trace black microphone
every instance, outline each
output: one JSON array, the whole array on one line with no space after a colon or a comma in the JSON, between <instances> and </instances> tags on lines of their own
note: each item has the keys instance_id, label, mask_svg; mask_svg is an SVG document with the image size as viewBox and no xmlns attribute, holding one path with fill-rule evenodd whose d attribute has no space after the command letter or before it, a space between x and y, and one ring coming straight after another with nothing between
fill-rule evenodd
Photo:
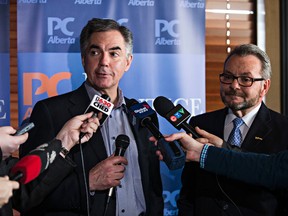
<instances>
[{"instance_id":1,"label":"black microphone","mask_svg":"<svg viewBox=\"0 0 288 216\"><path fill-rule=\"evenodd\" d=\"M109 96L105 94L101 95L102 96L94 95L94 96L84 113L94 112L92 117L96 117L98 116L99 118L100 125L102 125L110 114L111 114L112 110L113 110L114 104L109 101L111 100ZM81 131L79 138L80 139L82 139L84 137L85 133L82 133ZM99 117L98 115L99 114Z\"/></svg>"},{"instance_id":2,"label":"black microphone","mask_svg":"<svg viewBox=\"0 0 288 216\"><path fill-rule=\"evenodd\" d=\"M61 141L59 140L54 139L48 143L43 144L39 146L28 154L19 160L11 169L9 175L11 180L17 181L21 183L26 184L38 177L41 173L49 167L49 165L53 163L57 155L60 153L62 145L61 146Z\"/></svg>"},{"instance_id":3,"label":"black microphone","mask_svg":"<svg viewBox=\"0 0 288 216\"><path fill-rule=\"evenodd\" d=\"M138 119L140 119L141 126L148 128L149 130L152 134L158 141L158 146L163 156L163 160L167 166L170 170L175 170L183 167L185 163L185 155L178 141L170 142L165 141L164 137L155 124L155 122L158 122L156 112L151 108L147 102L144 102L140 103L134 99L130 99L133 101L129 104L127 104L127 106L131 113Z\"/></svg>"},{"instance_id":4,"label":"black microphone","mask_svg":"<svg viewBox=\"0 0 288 216\"><path fill-rule=\"evenodd\" d=\"M115 141L116 149L114 155L115 156L124 156L125 152L128 147L130 143L130 140L128 136L123 134L119 134L121 135L118 135ZM108 207L110 200L111 197L113 193L114 187L112 187L109 189L108 196L104 213L104 216L106 215Z\"/></svg>"},{"instance_id":5,"label":"black microphone","mask_svg":"<svg viewBox=\"0 0 288 216\"><path fill-rule=\"evenodd\" d=\"M173 126L179 130L182 128L183 129L188 133L191 133L193 136L193 138L199 138L201 137L195 130L192 126L187 123L186 124L187 119L192 115L180 104L176 106L168 99L162 96L159 96L154 100L153 105L158 114L160 115L170 122Z\"/></svg>"}]
</instances>

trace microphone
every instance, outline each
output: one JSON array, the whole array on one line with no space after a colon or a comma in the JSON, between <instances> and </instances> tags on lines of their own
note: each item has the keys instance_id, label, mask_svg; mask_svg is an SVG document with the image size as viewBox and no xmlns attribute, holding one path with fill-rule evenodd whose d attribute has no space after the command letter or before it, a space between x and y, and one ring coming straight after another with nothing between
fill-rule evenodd
<instances>
[{"instance_id":1,"label":"microphone","mask_svg":"<svg viewBox=\"0 0 288 216\"><path fill-rule=\"evenodd\" d=\"M40 146L33 150L28 154L19 160L11 169L9 175L11 180L17 181L23 184L26 184L33 180L37 177L53 163L57 155L60 153L62 145L61 146L61 141L59 140L54 139L48 143L43 144Z\"/></svg>"},{"instance_id":2,"label":"microphone","mask_svg":"<svg viewBox=\"0 0 288 216\"><path fill-rule=\"evenodd\" d=\"M158 96L154 101L153 104L157 113L163 117L170 122L173 126L179 130L182 128L183 129L188 133L191 133L193 136L193 138L200 138L200 136L191 125L187 124L186 121L191 115L180 103L176 106L168 99L162 96Z\"/></svg>"},{"instance_id":3,"label":"microphone","mask_svg":"<svg viewBox=\"0 0 288 216\"><path fill-rule=\"evenodd\" d=\"M89 105L85 111L84 113L94 112L92 113L94 113L92 117L94 118L98 116L99 113L99 119L100 125L102 125L111 113L114 106L114 104L109 101L111 100L110 97L108 95L104 94L101 96L99 96L95 94ZM85 133L82 133L81 131L79 138L80 140L84 137Z\"/></svg>"},{"instance_id":4,"label":"microphone","mask_svg":"<svg viewBox=\"0 0 288 216\"><path fill-rule=\"evenodd\" d=\"M123 134L119 134L121 135L118 135L115 141L116 148L114 156L124 156L125 152L128 147L130 143L130 140L128 136ZM111 195L112 197L114 187L112 187L109 189L108 196L106 204L106 207L104 212L104 216L106 215L108 209L108 205L110 201Z\"/></svg>"},{"instance_id":5,"label":"microphone","mask_svg":"<svg viewBox=\"0 0 288 216\"><path fill-rule=\"evenodd\" d=\"M134 99L130 99L133 101L129 104L127 104L128 108L133 115L137 118L140 119L141 126L148 128L149 130L152 134L158 141L158 146L163 156L163 160L166 164L169 169L171 170L175 170L183 167L185 163L185 155L183 151L178 142L179 141L169 142L165 141L164 137L157 127L153 122L157 122L157 116L155 111L149 106L147 102L144 102L140 103Z\"/></svg>"}]
</instances>

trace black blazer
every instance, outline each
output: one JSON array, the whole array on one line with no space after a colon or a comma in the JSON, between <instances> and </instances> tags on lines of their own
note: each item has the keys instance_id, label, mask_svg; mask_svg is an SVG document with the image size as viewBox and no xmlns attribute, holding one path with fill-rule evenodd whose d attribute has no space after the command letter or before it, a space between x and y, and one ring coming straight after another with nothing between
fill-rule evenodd
<instances>
[{"instance_id":1,"label":"black blazer","mask_svg":"<svg viewBox=\"0 0 288 216\"><path fill-rule=\"evenodd\" d=\"M261 185L267 187L271 189L280 188L288 188L288 151L283 151L276 154L269 155L265 154L251 153L245 153L230 151L226 149L209 146L207 153L207 157L205 161L205 165L204 169L215 173L223 175L252 184Z\"/></svg>"},{"instance_id":2,"label":"black blazer","mask_svg":"<svg viewBox=\"0 0 288 216\"><path fill-rule=\"evenodd\" d=\"M90 102L89 98L83 83L77 90L58 96L39 101L35 106L29 120L35 123L35 128L30 132L28 140L20 149L21 157L42 143L55 137L65 123L67 121L76 115L83 114ZM35 215L63 216L61 215L87 215L86 198L83 176L82 165L79 144L70 151L68 156L75 162L76 166L64 180L60 182L57 188L52 190L50 195L48 195L42 204L26 213L30 216ZM162 196L162 186L160 174L160 166L159 161L155 154L155 148L153 144L149 142L148 137L151 135L147 129L140 126L139 120L135 119L128 113L128 119L136 140L139 156L139 162L144 193L146 204L146 215L163 215L163 210L164 206ZM85 166L85 173L88 179L90 169L107 157L103 139L100 130L98 130L87 143L82 144ZM95 196L89 196L91 215L97 215L102 216L107 196L108 190L103 191L96 191ZM113 216L116 208L110 208L109 211ZM115 206L113 199L110 206Z\"/></svg>"},{"instance_id":3,"label":"black blazer","mask_svg":"<svg viewBox=\"0 0 288 216\"><path fill-rule=\"evenodd\" d=\"M257 215L261 216L265 215L269 216L278 215L287 215L287 190L277 191L272 191L268 189L234 180L213 174L199 168L199 164L191 162L186 163L181 177L183 186L181 190L178 202L179 211L179 215L193 215L197 216L224 215L245 215L252 216ZM242 152L248 152L265 153L269 154L279 152L287 149L288 145L288 119L285 117L269 109L262 103L254 121L242 144ZM190 123L193 127L197 126L211 133L223 138L224 123L228 108L219 110L204 114L191 118Z\"/></svg>"}]
</instances>

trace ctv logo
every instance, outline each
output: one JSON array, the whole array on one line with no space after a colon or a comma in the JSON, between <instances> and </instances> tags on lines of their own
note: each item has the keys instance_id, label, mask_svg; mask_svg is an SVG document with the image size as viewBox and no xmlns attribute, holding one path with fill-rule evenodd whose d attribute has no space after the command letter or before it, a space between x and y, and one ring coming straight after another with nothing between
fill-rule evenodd
<instances>
[{"instance_id":1,"label":"ctv logo","mask_svg":"<svg viewBox=\"0 0 288 216\"><path fill-rule=\"evenodd\" d=\"M183 108L182 108L179 110L172 116L170 118L171 121L175 122L183 116L185 112Z\"/></svg>"},{"instance_id":2,"label":"ctv logo","mask_svg":"<svg viewBox=\"0 0 288 216\"><path fill-rule=\"evenodd\" d=\"M47 24L47 28L48 36L50 36L48 40L48 44L74 44L75 42L75 38L70 37L73 36L74 32L69 30L68 25L72 22L74 22L75 18L73 17L68 17L63 19L63 20L57 17L48 17ZM56 36L55 32L58 33L59 31L67 37L60 38L57 34Z\"/></svg>"},{"instance_id":3,"label":"ctv logo","mask_svg":"<svg viewBox=\"0 0 288 216\"><path fill-rule=\"evenodd\" d=\"M34 72L36 73L23 73L23 106L29 106L25 112L25 115L23 119L29 117L32 110L33 100L33 96L39 96L46 93L48 95L45 97L50 97L55 96L60 94L57 91L58 85L60 81L67 80L71 79L71 73L69 72L60 72L55 74L49 78L47 75L39 72ZM33 86L35 90L35 92L33 92L33 91ZM71 90L70 88L68 91Z\"/></svg>"},{"instance_id":4,"label":"ctv logo","mask_svg":"<svg viewBox=\"0 0 288 216\"><path fill-rule=\"evenodd\" d=\"M169 22L166 20L155 20L155 34L156 40L155 45L169 45L167 46L176 45L180 45L179 34L177 31L177 27L179 24L179 20L173 20ZM168 36L169 38L166 37Z\"/></svg>"}]
</instances>

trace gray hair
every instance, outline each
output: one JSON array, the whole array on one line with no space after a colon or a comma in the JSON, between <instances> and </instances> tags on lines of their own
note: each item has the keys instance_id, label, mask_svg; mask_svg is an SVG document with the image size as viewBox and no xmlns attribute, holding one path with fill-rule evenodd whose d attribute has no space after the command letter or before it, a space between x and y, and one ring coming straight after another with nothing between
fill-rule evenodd
<instances>
[{"instance_id":1,"label":"gray hair","mask_svg":"<svg viewBox=\"0 0 288 216\"><path fill-rule=\"evenodd\" d=\"M272 70L271 66L270 59L266 53L257 46L253 44L243 44L238 46L233 50L231 52L227 57L224 64L224 69L226 66L226 64L228 60L229 60L231 56L236 55L242 57L248 56L249 55L253 55L258 58L261 62L262 66L262 69L261 74L264 79L270 79L272 74Z\"/></svg>"},{"instance_id":2,"label":"gray hair","mask_svg":"<svg viewBox=\"0 0 288 216\"><path fill-rule=\"evenodd\" d=\"M90 20L89 20L86 25L82 30L80 36L80 41L81 57L85 56L85 55L91 35L96 32L104 32L112 30L115 30L120 32L124 39L126 48L127 55L127 59L133 52L133 35L131 31L126 27L119 24L114 20L110 19L106 19L94 18Z\"/></svg>"}]
</instances>

